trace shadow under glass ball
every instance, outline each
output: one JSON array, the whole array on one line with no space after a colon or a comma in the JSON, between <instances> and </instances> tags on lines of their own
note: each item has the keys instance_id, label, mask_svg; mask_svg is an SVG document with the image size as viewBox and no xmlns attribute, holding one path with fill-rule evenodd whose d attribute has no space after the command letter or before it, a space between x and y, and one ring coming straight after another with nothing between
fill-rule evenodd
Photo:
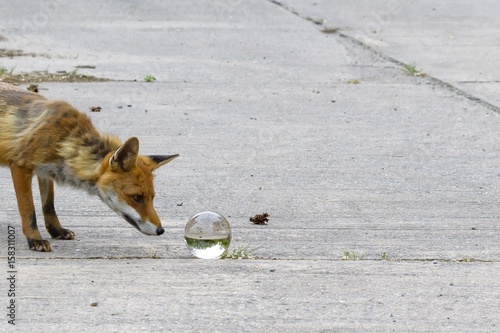
<instances>
[{"instance_id":1,"label":"shadow under glass ball","mask_svg":"<svg viewBox=\"0 0 500 333\"><path fill-rule=\"evenodd\" d=\"M184 236L185 242L187 247L194 256L203 259L218 259L226 252L229 247L231 239L231 229L229 224L225 218L218 213L206 211L197 214L190 218L185 227Z\"/></svg>"}]
</instances>

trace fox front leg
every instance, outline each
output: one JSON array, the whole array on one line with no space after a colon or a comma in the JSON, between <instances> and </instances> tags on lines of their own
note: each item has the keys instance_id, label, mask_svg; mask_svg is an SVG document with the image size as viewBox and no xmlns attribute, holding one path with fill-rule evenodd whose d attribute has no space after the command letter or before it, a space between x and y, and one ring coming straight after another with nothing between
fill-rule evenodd
<instances>
[{"instance_id":1,"label":"fox front leg","mask_svg":"<svg viewBox=\"0 0 500 333\"><path fill-rule=\"evenodd\" d=\"M22 222L22 230L27 239L30 249L36 251L47 252L51 251L50 243L42 238L37 226L36 216L34 206L32 192L32 182L33 170L23 167L21 167L14 163L10 163L10 167L20 215Z\"/></svg>"},{"instance_id":2,"label":"fox front leg","mask_svg":"<svg viewBox=\"0 0 500 333\"><path fill-rule=\"evenodd\" d=\"M38 177L38 181L42 203L42 209L46 228L52 238L56 239L69 240L75 239L75 234L70 230L63 228L60 223L55 210L54 203L54 182L52 179L42 178Z\"/></svg>"}]
</instances>

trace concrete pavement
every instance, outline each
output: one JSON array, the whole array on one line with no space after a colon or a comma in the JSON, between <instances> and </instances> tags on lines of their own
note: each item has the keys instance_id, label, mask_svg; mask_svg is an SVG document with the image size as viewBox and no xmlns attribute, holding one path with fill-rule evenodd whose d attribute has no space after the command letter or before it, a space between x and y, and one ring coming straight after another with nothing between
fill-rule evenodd
<instances>
[{"instance_id":1,"label":"concrete pavement","mask_svg":"<svg viewBox=\"0 0 500 333\"><path fill-rule=\"evenodd\" d=\"M89 114L98 128L123 137L139 136L142 153L179 153L182 157L157 171L155 203L167 231L162 237L144 237L95 198L66 188L57 188L56 205L62 223L77 234L77 241L51 241L53 253L30 252L21 231L9 170L0 168L2 239L7 239L7 224L16 227L16 327L1 321L3 331L197 332L203 330L222 332L288 331L295 332L491 332L500 331L499 257L500 183L500 115L483 102L496 106L495 82L479 83L473 88L463 80L496 81L500 73L488 63L474 63L484 75L447 61L446 45L422 29L432 23L437 35L449 37L449 25L454 24L454 35L460 36L461 64L469 64L466 55L494 50L497 29L493 20L488 29L471 29L486 22L495 3L469 11L468 2L445 2L436 9L441 14L449 3L454 13L447 20L427 15L425 4L403 9L372 6L368 2L230 1L203 2L161 1L70 4L59 0L27 5L0 2L4 14L0 26L0 48L19 49L39 55L0 59L0 66L20 72L71 70L80 65L95 66L77 72L115 80L96 83L40 83L41 93L50 98L64 98L84 112L97 104L103 111ZM183 243L183 227L191 215L204 210L215 210L227 217L233 228L233 246L250 244L259 259L204 261L191 258ZM428 75L463 90L466 96L427 77L413 77L388 58L417 65ZM247 218L263 211L272 215L268 226L251 225ZM374 39L364 17L384 17ZM360 255L362 260L341 260L346 251ZM466 17L467 31L453 22L454 17ZM418 53L416 45L440 45ZM322 29L340 27L339 33L321 33ZM142 81L148 73L156 77L154 84ZM4 284L1 304L9 303ZM1 255L7 268L6 250Z\"/></svg>"},{"instance_id":2,"label":"concrete pavement","mask_svg":"<svg viewBox=\"0 0 500 333\"><path fill-rule=\"evenodd\" d=\"M349 1L284 0L277 3L300 16L322 24L322 28L331 29L338 28L339 32L367 45L387 56L407 64L415 64L418 69L491 104L498 106L500 102L500 87L498 78L499 72L494 61L499 55L497 32L500 28L500 24L496 17L497 4L493 1L474 2L463 0L453 2L417 1L397 1L375 2L363 0Z\"/></svg>"}]
</instances>

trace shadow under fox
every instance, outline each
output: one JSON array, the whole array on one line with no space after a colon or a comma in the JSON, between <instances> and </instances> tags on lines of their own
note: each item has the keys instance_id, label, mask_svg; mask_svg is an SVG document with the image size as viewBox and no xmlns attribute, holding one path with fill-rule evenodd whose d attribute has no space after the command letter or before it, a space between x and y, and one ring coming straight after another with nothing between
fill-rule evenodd
<instances>
[{"instance_id":1,"label":"shadow under fox","mask_svg":"<svg viewBox=\"0 0 500 333\"><path fill-rule=\"evenodd\" d=\"M138 154L140 142L134 136L122 143L116 137L109 135L101 135L93 126L89 118L64 101L50 101L40 95L0 82L0 164L10 167L22 224L22 229L31 250L40 251L51 251L49 242L43 239L38 229L32 194L32 177L36 175L38 180L46 229L53 238L62 239L75 239L75 233L61 226L54 208L54 182L68 185L85 190L100 197L109 207L144 234L151 235L160 235L164 233L160 220L153 206L154 191L152 171L177 157L179 155L165 155L143 156Z\"/></svg>"}]
</instances>

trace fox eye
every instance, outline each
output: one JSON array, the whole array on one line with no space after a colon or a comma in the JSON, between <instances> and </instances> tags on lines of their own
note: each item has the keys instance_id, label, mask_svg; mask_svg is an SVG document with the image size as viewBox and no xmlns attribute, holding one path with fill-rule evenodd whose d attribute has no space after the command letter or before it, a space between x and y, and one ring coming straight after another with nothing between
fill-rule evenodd
<instances>
[{"instance_id":1,"label":"fox eye","mask_svg":"<svg viewBox=\"0 0 500 333\"><path fill-rule=\"evenodd\" d=\"M141 195L133 195L132 198L136 203L143 203L144 199L145 198Z\"/></svg>"}]
</instances>

